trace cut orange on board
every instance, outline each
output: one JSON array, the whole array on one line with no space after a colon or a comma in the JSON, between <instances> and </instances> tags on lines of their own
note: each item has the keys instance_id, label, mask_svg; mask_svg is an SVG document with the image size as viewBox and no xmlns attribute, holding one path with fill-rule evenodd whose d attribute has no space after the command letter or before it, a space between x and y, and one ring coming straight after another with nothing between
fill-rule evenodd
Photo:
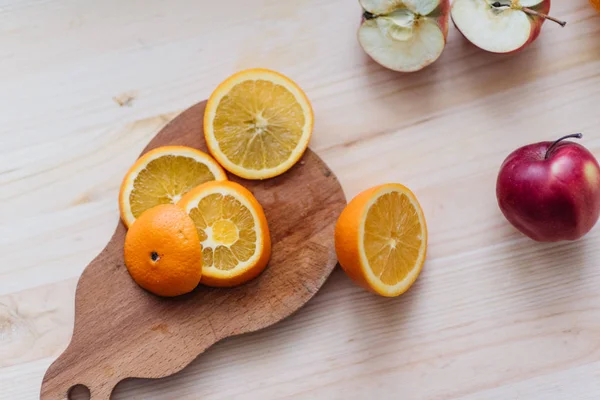
<instances>
[{"instance_id":1,"label":"cut orange on board","mask_svg":"<svg viewBox=\"0 0 600 400\"><path fill-rule=\"evenodd\" d=\"M362 287L388 297L395 297L405 292L416 280L424 264L427 246L427 231L425 217L415 196L408 188L399 184L385 184L362 192L350 202L339 217L335 231L335 244L337 256L340 264L347 274Z\"/></svg>"},{"instance_id":2,"label":"cut orange on board","mask_svg":"<svg viewBox=\"0 0 600 400\"><path fill-rule=\"evenodd\" d=\"M200 282L202 274L202 250L194 223L190 218L180 207L170 204L164 204L153 208L143 213L128 230L125 240L124 249L124 259L128 270L133 279L143 288L155 294L162 296L178 296L192 291Z\"/></svg>"},{"instance_id":3,"label":"cut orange on board","mask_svg":"<svg viewBox=\"0 0 600 400\"><path fill-rule=\"evenodd\" d=\"M247 179L265 179L279 175L288 170L298 161L306 149L312 133L313 125L313 111L305 94L292 80L276 72L264 69L250 69L235 74L219 85L208 100L204 118L204 132L206 141L211 153L224 168L234 174Z\"/></svg>"},{"instance_id":4,"label":"cut orange on board","mask_svg":"<svg viewBox=\"0 0 600 400\"><path fill-rule=\"evenodd\" d=\"M210 286L225 287L239 285L259 275L267 265L271 252L271 244L269 231L264 211L251 192L235 182L227 181L215 181L206 183L194 189L181 199L178 204L194 221L203 250L203 284Z\"/></svg>"},{"instance_id":5,"label":"cut orange on board","mask_svg":"<svg viewBox=\"0 0 600 400\"><path fill-rule=\"evenodd\" d=\"M193 148L182 146L164 146L152 150L140 157L127 173L122 183L119 196L119 202L121 218L128 227L145 211L160 204L175 204L188 192L195 187L208 181L217 180L227 180L227 175L215 160L207 154Z\"/></svg>"}]
</instances>

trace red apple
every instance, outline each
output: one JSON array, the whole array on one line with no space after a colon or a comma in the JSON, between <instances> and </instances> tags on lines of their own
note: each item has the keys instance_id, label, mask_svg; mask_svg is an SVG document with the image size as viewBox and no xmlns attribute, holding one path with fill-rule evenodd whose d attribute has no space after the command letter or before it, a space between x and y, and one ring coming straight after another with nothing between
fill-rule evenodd
<instances>
[{"instance_id":1,"label":"red apple","mask_svg":"<svg viewBox=\"0 0 600 400\"><path fill-rule=\"evenodd\" d=\"M566 136L554 142L543 142L525 146L511 153L501 166L497 182L497 199L501 210L510 223L523 233L536 241L547 242L579 239L591 230L600 216L600 166L592 154L584 147L576 143L563 140L573 138L582 138L581 133Z\"/></svg>"},{"instance_id":2,"label":"red apple","mask_svg":"<svg viewBox=\"0 0 600 400\"><path fill-rule=\"evenodd\" d=\"M551 17L547 15L550 10L551 0L454 0L451 11L451 16L455 25L465 38L478 47L489 52L500 53L508 53L517 51L524 48L539 36L543 22L547 19L554 21L564 27L567 23Z\"/></svg>"}]
</instances>

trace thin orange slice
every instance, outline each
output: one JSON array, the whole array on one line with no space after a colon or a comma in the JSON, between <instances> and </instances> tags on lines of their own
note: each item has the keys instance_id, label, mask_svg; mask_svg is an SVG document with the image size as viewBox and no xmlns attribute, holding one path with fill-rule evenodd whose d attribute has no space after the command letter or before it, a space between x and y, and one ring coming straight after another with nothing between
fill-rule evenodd
<instances>
[{"instance_id":1,"label":"thin orange slice","mask_svg":"<svg viewBox=\"0 0 600 400\"><path fill-rule=\"evenodd\" d=\"M209 286L226 287L239 285L259 275L267 265L271 254L271 244L269 231L264 211L251 192L235 182L227 181L212 181L204 184L194 189L181 199L178 204L194 221L203 249L203 272L202 283Z\"/></svg>"},{"instance_id":2,"label":"thin orange slice","mask_svg":"<svg viewBox=\"0 0 600 400\"><path fill-rule=\"evenodd\" d=\"M414 194L405 186L398 184L385 184L365 191L354 198L343 211L338 220L335 231L335 245L339 263L348 275L362 287L384 296L395 297L407 291L419 276L425 260L427 245L427 229L424 214Z\"/></svg>"},{"instance_id":3,"label":"thin orange slice","mask_svg":"<svg viewBox=\"0 0 600 400\"><path fill-rule=\"evenodd\" d=\"M219 85L208 100L204 117L204 132L206 141L211 153L225 169L236 175L248 179L265 179L279 175L288 170L299 160L306 149L312 133L313 125L313 111L305 94L292 80L276 72L264 69L250 69L235 74Z\"/></svg>"},{"instance_id":4,"label":"thin orange slice","mask_svg":"<svg viewBox=\"0 0 600 400\"><path fill-rule=\"evenodd\" d=\"M140 157L127 173L122 183L119 196L119 202L121 217L128 228L144 211L161 204L175 204L188 192L195 187L208 181L217 180L227 180L227 175L215 160L207 154L193 148L182 146L164 146L152 150Z\"/></svg>"}]
</instances>

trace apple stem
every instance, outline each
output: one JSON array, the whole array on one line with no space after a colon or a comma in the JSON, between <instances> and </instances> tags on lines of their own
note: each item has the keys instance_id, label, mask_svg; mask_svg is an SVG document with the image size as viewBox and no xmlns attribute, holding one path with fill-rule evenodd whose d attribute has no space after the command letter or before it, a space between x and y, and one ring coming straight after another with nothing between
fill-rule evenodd
<instances>
[{"instance_id":1,"label":"apple stem","mask_svg":"<svg viewBox=\"0 0 600 400\"><path fill-rule=\"evenodd\" d=\"M572 134L564 136L557 140L550 146L546 152L545 157L547 160L549 156L554 149L558 144L564 140L574 138L579 139L583 138L583 134L581 133L575 133L577 134Z\"/></svg>"},{"instance_id":2,"label":"apple stem","mask_svg":"<svg viewBox=\"0 0 600 400\"><path fill-rule=\"evenodd\" d=\"M543 13L539 12L527 7L522 7L522 10L526 13L535 16L541 17L545 19L547 19L556 23L562 26L563 27L565 27L567 23L566 21L562 21Z\"/></svg>"},{"instance_id":3,"label":"apple stem","mask_svg":"<svg viewBox=\"0 0 600 400\"><path fill-rule=\"evenodd\" d=\"M527 7L518 7L524 12L528 14L550 20L564 27L566 26L567 22L559 20L548 15L537 11ZM497 8L504 7L511 8L515 8L510 4L504 4L498 1L491 4L491 6Z\"/></svg>"}]
</instances>

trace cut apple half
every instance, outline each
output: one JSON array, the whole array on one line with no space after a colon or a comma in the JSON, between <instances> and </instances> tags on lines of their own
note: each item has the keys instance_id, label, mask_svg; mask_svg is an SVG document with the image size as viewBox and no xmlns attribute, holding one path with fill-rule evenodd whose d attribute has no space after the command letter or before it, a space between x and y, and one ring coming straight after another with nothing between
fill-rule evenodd
<instances>
[{"instance_id":1,"label":"cut apple half","mask_svg":"<svg viewBox=\"0 0 600 400\"><path fill-rule=\"evenodd\" d=\"M478 47L487 51L497 53L509 53L523 48L537 38L541 30L541 26L545 20L549 19L563 26L567 23L555 19L547 15L550 8L550 0L454 0L451 11L452 20L460 32L472 43Z\"/></svg>"},{"instance_id":2,"label":"cut apple half","mask_svg":"<svg viewBox=\"0 0 600 400\"><path fill-rule=\"evenodd\" d=\"M396 71L407 72L417 71L429 65L439 58L446 44L449 4L448 0L361 0L360 3L364 10L363 21L358 33L359 42L367 54L377 62L383 66Z\"/></svg>"}]
</instances>

